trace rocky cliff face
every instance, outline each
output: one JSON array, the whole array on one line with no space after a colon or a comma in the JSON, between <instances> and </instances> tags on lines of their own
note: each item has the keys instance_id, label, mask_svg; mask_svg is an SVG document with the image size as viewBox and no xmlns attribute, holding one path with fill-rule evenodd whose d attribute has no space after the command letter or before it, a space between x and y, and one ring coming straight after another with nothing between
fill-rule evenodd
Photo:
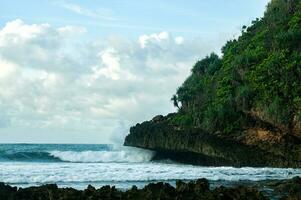
<instances>
[{"instance_id":1,"label":"rocky cliff face","mask_svg":"<svg viewBox=\"0 0 301 200\"><path fill-rule=\"evenodd\" d=\"M238 134L227 135L216 133L209 133L197 128L183 128L175 126L171 123L173 115L169 115L165 117L158 116L149 121L138 124L130 129L130 134L126 137L124 145L144 148L156 151L157 153L154 159L171 159L180 162L200 165L215 166L249 166L260 167L264 166L277 167L301 167L301 147L299 139L287 137L268 130L252 128L246 130Z\"/></svg>"},{"instance_id":2,"label":"rocky cliff face","mask_svg":"<svg viewBox=\"0 0 301 200\"><path fill-rule=\"evenodd\" d=\"M125 145L145 148L154 150L158 152L156 158L169 158L183 162L205 165L261 166L282 167L301 167L301 66L301 0L270 0L263 18L254 20L250 27L243 27L242 36L227 42L222 49L222 56L220 57L214 53L199 61L192 67L191 74L178 89L176 93L171 99L178 110L176 114L165 116L157 116L153 120L138 124L130 129L130 133L125 140Z\"/></svg>"}]
</instances>

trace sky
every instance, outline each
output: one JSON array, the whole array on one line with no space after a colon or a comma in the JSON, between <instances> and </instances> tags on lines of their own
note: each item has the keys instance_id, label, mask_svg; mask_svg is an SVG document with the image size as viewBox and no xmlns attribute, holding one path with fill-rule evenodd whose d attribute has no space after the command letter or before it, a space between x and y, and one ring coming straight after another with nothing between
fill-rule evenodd
<instances>
[{"instance_id":1,"label":"sky","mask_svg":"<svg viewBox=\"0 0 301 200\"><path fill-rule=\"evenodd\" d=\"M108 1L76 0L29 0L25 1L11 0L0 0L0 143L122 143L129 127L159 114L165 114L176 111L169 99L189 74L194 63L212 52L220 54L220 49L226 41L238 37L243 25L249 25L253 19L263 16L268 0L183 0L112 0Z\"/></svg>"}]
</instances>

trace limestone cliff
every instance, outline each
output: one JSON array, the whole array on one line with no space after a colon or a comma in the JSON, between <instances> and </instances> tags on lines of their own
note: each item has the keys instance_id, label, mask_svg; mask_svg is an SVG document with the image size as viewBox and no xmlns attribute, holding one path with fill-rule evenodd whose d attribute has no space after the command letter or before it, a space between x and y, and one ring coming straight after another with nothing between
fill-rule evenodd
<instances>
[{"instance_id":1,"label":"limestone cliff","mask_svg":"<svg viewBox=\"0 0 301 200\"><path fill-rule=\"evenodd\" d=\"M135 126L130 129L130 134L126 137L124 145L129 146L133 146L153 150L157 152L155 159L171 159L180 162L200 165L215 166L252 166L261 167L265 166L276 167L301 167L301 147L300 143L290 143L289 147L282 141L286 139L274 133L269 133L269 131L259 130L246 130L243 134L227 136L218 133L214 134L209 133L197 128L182 128L172 125L171 120L173 115L172 114L165 117L161 116L157 116L153 120L144 122Z\"/></svg>"}]
</instances>

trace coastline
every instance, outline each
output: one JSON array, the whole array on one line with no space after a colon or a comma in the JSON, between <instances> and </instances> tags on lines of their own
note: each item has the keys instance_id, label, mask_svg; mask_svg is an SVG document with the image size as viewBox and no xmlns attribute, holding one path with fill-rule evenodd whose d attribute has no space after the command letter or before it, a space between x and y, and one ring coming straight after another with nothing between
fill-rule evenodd
<instances>
[{"instance_id":1,"label":"coastline","mask_svg":"<svg viewBox=\"0 0 301 200\"><path fill-rule=\"evenodd\" d=\"M251 133L244 131L227 135L215 133L209 133L199 128L189 127L182 128L172 124L174 114L170 114L166 116L156 116L151 120L139 123L130 128L130 133L125 137L124 145L156 151L155 160L166 159L170 159L177 162L202 166L209 166L260 167L293 168L300 168L301 164L300 158L301 154L300 139L295 138L275 139L279 135L271 133L258 130ZM261 136L262 132L265 135Z\"/></svg>"},{"instance_id":2,"label":"coastline","mask_svg":"<svg viewBox=\"0 0 301 200\"><path fill-rule=\"evenodd\" d=\"M73 199L77 200L86 199L105 199L109 200L118 199L167 199L255 199L260 199L264 200L273 199L300 199L301 195L301 177L293 177L295 178L284 180L275 180L255 182L251 184L236 183L232 186L225 187L224 185L213 187L212 186L207 179L199 179L194 181L186 182L180 180L176 181L176 187L164 182L151 183L140 189L133 185L131 189L125 190L120 190L113 186L104 186L98 189L90 185L85 190L78 190L71 188L60 188L55 184L50 184L39 186L24 188L13 187L4 183L0 183L0 199L5 200L16 200L41 199L45 200L58 199Z\"/></svg>"}]
</instances>

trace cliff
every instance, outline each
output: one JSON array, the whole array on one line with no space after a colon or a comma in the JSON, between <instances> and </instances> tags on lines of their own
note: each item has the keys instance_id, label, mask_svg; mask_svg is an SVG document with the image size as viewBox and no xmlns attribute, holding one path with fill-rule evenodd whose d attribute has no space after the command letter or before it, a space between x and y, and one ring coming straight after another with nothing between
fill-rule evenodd
<instances>
[{"instance_id":1,"label":"cliff","mask_svg":"<svg viewBox=\"0 0 301 200\"><path fill-rule=\"evenodd\" d=\"M157 158L170 158L178 161L196 164L207 165L260 166L289 167L301 167L301 161L301 34L301 0L272 0L268 5L263 18L254 20L249 27L243 26L241 37L227 42L222 49L222 56L220 57L213 53L195 64L191 70L191 74L179 88L171 99L179 112L164 117L159 115L152 120L138 124L130 129L130 133L125 140L125 145L151 149L157 151Z\"/></svg>"},{"instance_id":2,"label":"cliff","mask_svg":"<svg viewBox=\"0 0 301 200\"><path fill-rule=\"evenodd\" d=\"M125 145L149 149L157 152L155 159L171 159L180 162L200 165L215 166L252 166L261 167L265 166L278 167L301 167L301 144L295 142L300 140L294 138L290 138L289 146L285 145L285 139L275 133L271 133L263 130L247 130L242 134L225 135L217 133L213 134L197 128L183 128L175 126L171 123L173 115L165 116L156 116L153 120L144 122L135 126L130 129L130 133L125 139Z\"/></svg>"}]
</instances>

